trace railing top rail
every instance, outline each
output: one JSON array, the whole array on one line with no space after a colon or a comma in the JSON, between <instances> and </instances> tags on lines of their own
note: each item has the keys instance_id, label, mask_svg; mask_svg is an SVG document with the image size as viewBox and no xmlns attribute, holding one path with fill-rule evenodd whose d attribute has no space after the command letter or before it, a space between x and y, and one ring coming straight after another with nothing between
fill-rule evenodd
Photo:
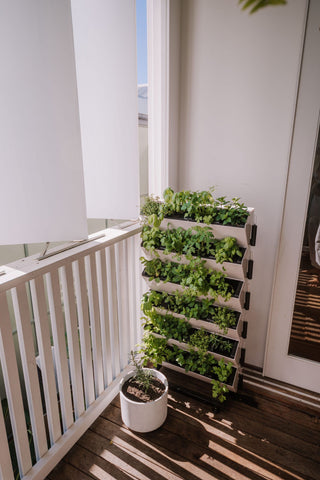
<instances>
[{"instance_id":1,"label":"railing top rail","mask_svg":"<svg viewBox=\"0 0 320 480\"><path fill-rule=\"evenodd\" d=\"M66 250L62 251L61 246L49 250L51 255L39 261L39 253L19 260L6 265L1 266L0 287L0 293L8 290L18 285L50 271L53 267L58 268L66 264L77 260L90 254L115 244L125 239L140 233L142 227L138 221L127 224L123 224L118 227L108 228L89 236L89 242L74 247L70 250L70 243L66 245ZM53 253L57 251L60 253Z\"/></svg>"}]
</instances>

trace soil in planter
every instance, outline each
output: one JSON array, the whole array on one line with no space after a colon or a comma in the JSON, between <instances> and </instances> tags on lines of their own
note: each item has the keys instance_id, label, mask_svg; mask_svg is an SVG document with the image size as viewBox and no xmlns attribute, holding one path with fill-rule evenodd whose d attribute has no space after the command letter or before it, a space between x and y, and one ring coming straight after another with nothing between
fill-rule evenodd
<instances>
[{"instance_id":1,"label":"soil in planter","mask_svg":"<svg viewBox=\"0 0 320 480\"><path fill-rule=\"evenodd\" d=\"M158 398L164 393L165 389L165 385L161 381L156 378L151 378L151 384L147 392L141 389L141 384L134 379L134 377L130 377L124 384L122 388L122 393L129 399L136 402L144 403L156 400Z\"/></svg>"}]
</instances>

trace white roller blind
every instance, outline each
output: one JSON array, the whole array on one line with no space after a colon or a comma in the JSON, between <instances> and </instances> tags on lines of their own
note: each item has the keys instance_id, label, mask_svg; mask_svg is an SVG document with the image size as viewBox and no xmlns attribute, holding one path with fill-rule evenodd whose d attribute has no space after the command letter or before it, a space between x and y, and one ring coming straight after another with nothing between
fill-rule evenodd
<instances>
[{"instance_id":1,"label":"white roller blind","mask_svg":"<svg viewBox=\"0 0 320 480\"><path fill-rule=\"evenodd\" d=\"M87 236L86 216L78 109L70 0L0 0L0 161L1 171L0 244L6 244L78 239Z\"/></svg>"},{"instance_id":2,"label":"white roller blind","mask_svg":"<svg viewBox=\"0 0 320 480\"><path fill-rule=\"evenodd\" d=\"M139 210L138 114L137 109L136 46L135 0L72 0L72 9L81 129L88 217L97 218L110 218L129 219L137 217Z\"/></svg>"}]
</instances>

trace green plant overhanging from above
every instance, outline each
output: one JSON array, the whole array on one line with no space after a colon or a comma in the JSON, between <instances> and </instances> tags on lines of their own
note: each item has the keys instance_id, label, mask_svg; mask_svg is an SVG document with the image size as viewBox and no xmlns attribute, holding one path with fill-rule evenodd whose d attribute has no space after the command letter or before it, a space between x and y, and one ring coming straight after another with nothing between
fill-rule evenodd
<instances>
[{"instance_id":1,"label":"green plant overhanging from above","mask_svg":"<svg viewBox=\"0 0 320 480\"><path fill-rule=\"evenodd\" d=\"M209 191L185 191L175 192L169 187L163 192L164 201L162 202L156 197L150 196L146 198L141 210L141 213L147 217L148 225L159 226L164 217L180 216L186 219L190 219L196 222L208 224L216 223L224 225L228 225L241 226L245 225L249 213L247 207L241 202L239 198L234 198L230 201L223 196L215 199L212 194L214 190L213 186Z\"/></svg>"},{"instance_id":2,"label":"green plant overhanging from above","mask_svg":"<svg viewBox=\"0 0 320 480\"><path fill-rule=\"evenodd\" d=\"M165 292L159 292L151 290L143 295L141 308L144 314L147 315L157 307L165 309L184 316L189 319L193 318L201 320L209 321L216 324L221 329L223 333L226 333L228 329L234 327L237 322L237 313L228 308L214 305L214 300L208 299L203 299L200 301L191 293L187 289L185 292L178 294L169 294Z\"/></svg>"},{"instance_id":3,"label":"green plant overhanging from above","mask_svg":"<svg viewBox=\"0 0 320 480\"><path fill-rule=\"evenodd\" d=\"M202 227L198 226L184 230L182 227L174 228L170 228L170 224L166 230L161 230L157 227L152 227L148 225L144 225L141 233L142 245L145 249L153 253L157 249L162 249L165 254L175 253L179 260L181 254L185 255L189 260L193 257L215 258L217 263L230 262L241 259L242 253L234 237L226 237L220 240L216 239L209 227Z\"/></svg>"},{"instance_id":4,"label":"green plant overhanging from above","mask_svg":"<svg viewBox=\"0 0 320 480\"><path fill-rule=\"evenodd\" d=\"M209 269L205 267L205 261L197 258L192 260L186 265L173 262L163 262L157 258L150 260L141 257L140 259L145 268L144 272L151 280L175 283L184 287L188 287L190 292L197 296L204 295L208 295L215 299L221 296L225 301L229 300L234 292L233 288L227 280L225 274L221 272Z\"/></svg>"},{"instance_id":5,"label":"green plant overhanging from above","mask_svg":"<svg viewBox=\"0 0 320 480\"><path fill-rule=\"evenodd\" d=\"M286 5L288 1L284 0L239 0L239 4L242 4L242 10L250 9L251 7L250 14L252 14L261 9L267 6L271 6Z\"/></svg>"}]
</instances>

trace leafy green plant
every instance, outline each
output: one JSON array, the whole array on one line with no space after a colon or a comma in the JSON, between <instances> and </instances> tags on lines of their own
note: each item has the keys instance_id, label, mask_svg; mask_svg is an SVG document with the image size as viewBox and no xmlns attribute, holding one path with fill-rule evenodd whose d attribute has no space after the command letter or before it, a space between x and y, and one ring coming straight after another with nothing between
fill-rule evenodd
<instances>
[{"instance_id":1,"label":"leafy green plant","mask_svg":"<svg viewBox=\"0 0 320 480\"><path fill-rule=\"evenodd\" d=\"M144 358L144 362L152 361L155 366L165 361L171 363L175 364L185 369L186 372L191 371L212 379L212 396L221 402L225 401L229 389L225 384L229 379L232 374L233 368L230 362L226 363L223 359L218 362L213 355L200 351L196 351L192 348L188 351L183 350L174 345L172 346L167 345L167 340L162 338L157 338L152 335L147 333L144 337L141 349Z\"/></svg>"},{"instance_id":2,"label":"leafy green plant","mask_svg":"<svg viewBox=\"0 0 320 480\"><path fill-rule=\"evenodd\" d=\"M161 206L159 212L159 217L178 215L182 215L186 218L189 218L198 222L209 223L221 223L224 225L244 225L248 216L248 211L245 205L239 201L239 198L234 198L230 201L226 200L226 197L220 197L215 200L212 194L214 190L213 186L209 191L202 191L198 192L188 191L174 192L172 188L167 188L164 193L164 202Z\"/></svg>"},{"instance_id":3,"label":"leafy green plant","mask_svg":"<svg viewBox=\"0 0 320 480\"><path fill-rule=\"evenodd\" d=\"M189 341L190 345L195 347L199 349L199 351L203 352L207 352L209 350L210 346L210 335L207 334L204 329L199 329L194 332L190 337Z\"/></svg>"},{"instance_id":4,"label":"leafy green plant","mask_svg":"<svg viewBox=\"0 0 320 480\"><path fill-rule=\"evenodd\" d=\"M146 315L156 307L161 307L176 313L183 315L188 318L192 318L209 321L218 325L222 332L226 333L228 328L235 326L237 321L237 313L225 307L214 306L214 300L205 298L201 302L192 294L186 290L186 291L180 294L169 294L164 292L150 291L144 294L141 307L144 314Z\"/></svg>"},{"instance_id":5,"label":"leafy green plant","mask_svg":"<svg viewBox=\"0 0 320 480\"><path fill-rule=\"evenodd\" d=\"M143 319L147 322L144 325L145 330L150 330L153 332L158 333L168 338L172 338L177 340L181 342L188 341L192 332L192 328L190 324L183 319L177 318L171 315L162 315L152 311Z\"/></svg>"},{"instance_id":6,"label":"leafy green plant","mask_svg":"<svg viewBox=\"0 0 320 480\"><path fill-rule=\"evenodd\" d=\"M216 200L219 206L216 211L215 222L220 223L224 225L244 225L247 219L248 215L247 207L242 203L240 203L240 198L234 198L230 201L227 201L223 196Z\"/></svg>"},{"instance_id":7,"label":"leafy green plant","mask_svg":"<svg viewBox=\"0 0 320 480\"><path fill-rule=\"evenodd\" d=\"M232 262L236 259L242 257L242 252L239 247L235 238L233 237L226 237L216 242L215 251L214 256L217 263Z\"/></svg>"},{"instance_id":8,"label":"leafy green plant","mask_svg":"<svg viewBox=\"0 0 320 480\"><path fill-rule=\"evenodd\" d=\"M163 262L157 258L149 260L142 257L140 259L144 266L146 275L152 280L176 283L189 288L189 291L195 295L208 295L215 299L220 295L225 301L229 300L234 292L232 286L228 282L224 273L205 268L205 261L200 259L193 259L186 265L173 262Z\"/></svg>"},{"instance_id":9,"label":"leafy green plant","mask_svg":"<svg viewBox=\"0 0 320 480\"><path fill-rule=\"evenodd\" d=\"M172 350L167 344L167 340L164 338L160 338L148 333L144 333L143 342L139 351L142 355L142 364L145 366L150 362L156 367L166 361L169 362L173 360L173 355Z\"/></svg>"},{"instance_id":10,"label":"leafy green plant","mask_svg":"<svg viewBox=\"0 0 320 480\"><path fill-rule=\"evenodd\" d=\"M148 217L152 215L159 215L160 211L161 203L158 197L148 196L144 199L144 202L141 208L141 214L146 216Z\"/></svg>"},{"instance_id":11,"label":"leafy green plant","mask_svg":"<svg viewBox=\"0 0 320 480\"><path fill-rule=\"evenodd\" d=\"M211 351L218 351L230 353L233 347L233 343L230 341L220 336L214 334L203 329L195 329L184 319L178 318L168 314L162 315L154 311L150 311L147 316L143 318L145 320L144 329L164 336L169 339L171 338L182 342L186 342L204 352Z\"/></svg>"},{"instance_id":12,"label":"leafy green plant","mask_svg":"<svg viewBox=\"0 0 320 480\"><path fill-rule=\"evenodd\" d=\"M228 387L224 384L223 384L218 380L214 379L213 378L211 382L212 386L212 397L216 399L221 403L223 403L226 399L227 398L226 395L229 391Z\"/></svg>"},{"instance_id":13,"label":"leafy green plant","mask_svg":"<svg viewBox=\"0 0 320 480\"><path fill-rule=\"evenodd\" d=\"M153 253L157 249L163 249L165 254L171 253L175 253L178 259L183 253L189 260L193 257L203 257L207 258L214 257L218 263L230 262L242 257L242 252L239 247L235 238L231 237L226 237L220 240L215 239L211 229L208 227L202 227L198 226L184 230L180 227L175 229L169 227L165 230L161 230L154 226L144 225L141 234L142 244L145 249Z\"/></svg>"},{"instance_id":14,"label":"leafy green plant","mask_svg":"<svg viewBox=\"0 0 320 480\"><path fill-rule=\"evenodd\" d=\"M245 205L239 201L239 198L234 198L230 201L226 200L226 197L220 197L214 200L213 193L214 189L213 187L206 191L185 191L175 192L169 187L163 192L164 201L162 202L157 198L151 196L146 198L145 202L140 212L147 217L147 224L155 226L159 226L164 217L183 216L184 218L193 220L196 222L209 224L214 223L220 223L224 225L230 225L241 226L245 224L248 216L248 211Z\"/></svg>"},{"instance_id":15,"label":"leafy green plant","mask_svg":"<svg viewBox=\"0 0 320 480\"><path fill-rule=\"evenodd\" d=\"M208 332L203 329L193 330L194 333L191 334L188 340L191 345L197 348L202 351L219 351L226 352L230 353L233 347L233 343L226 339L215 334Z\"/></svg>"},{"instance_id":16,"label":"leafy green plant","mask_svg":"<svg viewBox=\"0 0 320 480\"><path fill-rule=\"evenodd\" d=\"M164 205L162 211L163 214L168 216L176 214L183 214L185 218L193 218L200 222L199 216L199 211L203 205L214 205L214 199L211 192L213 192L213 188L208 191L194 192L190 191L186 191L174 192L172 188L167 188L164 192Z\"/></svg>"},{"instance_id":17,"label":"leafy green plant","mask_svg":"<svg viewBox=\"0 0 320 480\"><path fill-rule=\"evenodd\" d=\"M242 6L242 10L249 9L251 8L250 13L251 14L252 14L264 7L269 6L285 5L287 4L287 0L239 0L239 4L243 4Z\"/></svg>"}]
</instances>

